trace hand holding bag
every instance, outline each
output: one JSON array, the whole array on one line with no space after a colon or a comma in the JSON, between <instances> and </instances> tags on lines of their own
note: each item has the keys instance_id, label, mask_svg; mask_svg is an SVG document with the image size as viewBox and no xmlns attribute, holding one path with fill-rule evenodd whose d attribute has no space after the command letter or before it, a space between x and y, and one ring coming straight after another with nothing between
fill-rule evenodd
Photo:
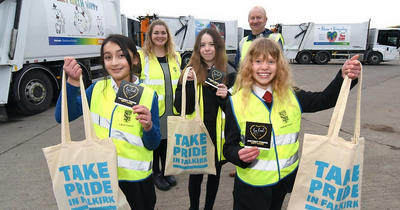
<instances>
[{"instance_id":1,"label":"hand holding bag","mask_svg":"<svg viewBox=\"0 0 400 210\"><path fill-rule=\"evenodd\" d=\"M166 162L165 171L165 175L177 175L183 172L191 174L216 174L215 163L215 148L213 143L200 115L200 111L197 91L197 81L196 74L194 74L195 94L195 108L196 116L192 119L187 119L186 114L186 84L189 71L188 68L183 76L182 89L182 108L180 116L168 116L168 122L167 126L168 132Z\"/></svg>"},{"instance_id":2,"label":"hand holding bag","mask_svg":"<svg viewBox=\"0 0 400 210\"><path fill-rule=\"evenodd\" d=\"M111 137L99 140L95 133L89 109L83 81L81 75L80 82L80 87L82 99L83 116L85 133L86 140L80 141L71 141L68 115L65 72L63 72L62 91L62 111L61 134L61 143L50 147L42 148L47 162L51 177L58 208L64 210L69 209L73 210L96 209L116 209L131 210L123 192L119 189L118 183L117 168L117 156L115 146Z\"/></svg>"},{"instance_id":3,"label":"hand holding bag","mask_svg":"<svg viewBox=\"0 0 400 210\"><path fill-rule=\"evenodd\" d=\"M334 110L332 116L327 136L304 134L303 150L292 194L288 205L288 209L293 210L299 210L310 209L314 210L331 209L361 209L361 195L363 166L364 144L364 138L360 137L360 110L361 102L362 70L359 76L356 117L355 120L354 135L350 142L338 136L345 110L351 83L351 79L346 76L343 82L339 96Z\"/></svg>"}]
</instances>

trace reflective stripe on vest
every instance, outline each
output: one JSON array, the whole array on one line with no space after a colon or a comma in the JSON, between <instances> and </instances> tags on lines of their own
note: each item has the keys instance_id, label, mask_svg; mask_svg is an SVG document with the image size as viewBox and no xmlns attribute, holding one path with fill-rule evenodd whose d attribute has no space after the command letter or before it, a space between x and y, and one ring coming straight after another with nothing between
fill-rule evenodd
<instances>
[{"instance_id":1,"label":"reflective stripe on vest","mask_svg":"<svg viewBox=\"0 0 400 210\"><path fill-rule=\"evenodd\" d=\"M273 33L271 34L270 34L268 38L272 39L276 42L279 42L279 40L283 40L280 42L282 42L282 46L284 45L284 41L282 35L279 33Z\"/></svg>"},{"instance_id":2,"label":"reflective stripe on vest","mask_svg":"<svg viewBox=\"0 0 400 210\"><path fill-rule=\"evenodd\" d=\"M216 150L218 158L218 161L226 160L226 159L223 155L223 145L225 142L225 138L221 137L224 136L225 123L224 124L225 119L222 119L223 113L221 108L219 106L216 119ZM203 96L202 92L203 88L201 84L197 86L197 97L199 97L199 102L200 116L203 121L204 121L204 109ZM186 116L187 119L193 119L197 116L195 110L194 112Z\"/></svg>"},{"instance_id":3,"label":"reflective stripe on vest","mask_svg":"<svg viewBox=\"0 0 400 210\"><path fill-rule=\"evenodd\" d=\"M250 185L257 186L268 186L276 183L294 171L298 165L298 150L299 146L298 137L300 129L301 119L301 112L298 101L294 94L290 91L291 97L291 102L292 106L286 104L284 105L278 104L280 101L274 101L270 110L260 98L251 92L249 102L244 105L242 97L243 91L239 91L231 97L231 102L235 117L240 128L241 135L245 136L246 126L246 122L259 122L272 124L271 145L270 150L260 150L260 153L256 160L252 162L248 168L237 167L237 175L242 181ZM246 113L242 115L242 107L244 106Z\"/></svg>"},{"instance_id":4,"label":"reflective stripe on vest","mask_svg":"<svg viewBox=\"0 0 400 210\"><path fill-rule=\"evenodd\" d=\"M243 59L247 52L253 40L248 40L248 35L241 40L239 44L240 56L240 62ZM279 33L272 33L270 34L269 34L268 38L272 39L277 42L279 42L279 40L282 40L282 45L283 47L284 43L282 35Z\"/></svg>"},{"instance_id":5,"label":"reflective stripe on vest","mask_svg":"<svg viewBox=\"0 0 400 210\"><path fill-rule=\"evenodd\" d=\"M126 158L120 157L118 157L118 167L119 167L132 170L141 171L149 171L153 165L149 163L149 162L132 160Z\"/></svg>"},{"instance_id":6,"label":"reflective stripe on vest","mask_svg":"<svg viewBox=\"0 0 400 210\"><path fill-rule=\"evenodd\" d=\"M218 157L218 160L221 161L226 160L225 156L223 154L223 145L224 145L226 140L225 139L225 120L225 114L222 110L220 111L222 112L218 112L218 115L221 113L221 116L218 116L217 117L218 119L221 118L221 125L218 125L217 123L217 127L221 127L221 135L220 140L217 145L217 150L221 152L219 152L217 153ZM218 124L218 121L217 122Z\"/></svg>"},{"instance_id":7,"label":"reflective stripe on vest","mask_svg":"<svg viewBox=\"0 0 400 210\"><path fill-rule=\"evenodd\" d=\"M253 161L249 168L251 168L255 170L266 171L278 171L278 169L276 161L271 161L255 159L257 160ZM280 168L286 168L294 164L298 159L298 152L291 157L287 159L280 159L279 161L278 159Z\"/></svg>"},{"instance_id":8,"label":"reflective stripe on vest","mask_svg":"<svg viewBox=\"0 0 400 210\"><path fill-rule=\"evenodd\" d=\"M132 134L111 128L111 137L115 139L125 140L126 141L130 144L142 147L145 147L141 138L135 135L132 135ZM94 122L96 124L103 128L108 129L110 128L110 121L107 119L97 114L92 112L91 115Z\"/></svg>"},{"instance_id":9,"label":"reflective stripe on vest","mask_svg":"<svg viewBox=\"0 0 400 210\"><path fill-rule=\"evenodd\" d=\"M142 82L157 92L158 97L159 111L159 116L162 116L165 112L165 81L163 69L157 59L149 60L149 56L144 55L143 51L139 50L140 58L141 56L142 72L140 78L141 82ZM172 87L171 88L173 95L173 102L175 98L175 92L181 73L180 66L181 58L179 53L175 52L178 59L168 57L169 63L168 61L170 75L171 79L171 83ZM173 111L176 115L178 113L173 105Z\"/></svg>"},{"instance_id":10,"label":"reflective stripe on vest","mask_svg":"<svg viewBox=\"0 0 400 210\"><path fill-rule=\"evenodd\" d=\"M152 171L151 169L153 157L152 151L145 148L142 140L143 130L142 126L136 119L137 114L134 114L132 109L127 108L115 105L114 101L116 96L114 89L111 86L111 81L109 80L96 82L95 86L93 89L92 98L90 104L91 115L93 120L96 133L100 139L109 137L113 138L116 147L118 158L118 180L137 181L145 179L151 175ZM140 85L145 87L139 104L143 105L150 109L152 105L153 99L155 92L151 89L142 84Z\"/></svg>"}]
</instances>

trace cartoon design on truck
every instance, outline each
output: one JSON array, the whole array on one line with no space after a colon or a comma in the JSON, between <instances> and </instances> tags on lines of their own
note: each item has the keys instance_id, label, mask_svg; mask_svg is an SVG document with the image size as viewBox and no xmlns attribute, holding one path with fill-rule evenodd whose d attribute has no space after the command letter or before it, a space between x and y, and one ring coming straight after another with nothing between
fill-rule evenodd
<instances>
[{"instance_id":1,"label":"cartoon design on truck","mask_svg":"<svg viewBox=\"0 0 400 210\"><path fill-rule=\"evenodd\" d=\"M103 21L101 16L97 16L97 23L98 35L100 36L104 36L104 34Z\"/></svg>"},{"instance_id":2,"label":"cartoon design on truck","mask_svg":"<svg viewBox=\"0 0 400 210\"><path fill-rule=\"evenodd\" d=\"M91 22L90 17L90 13L87 12L82 8L78 6L75 6L75 9L74 24L76 28L80 33L81 34L88 32L90 28L90 24Z\"/></svg>"},{"instance_id":3,"label":"cartoon design on truck","mask_svg":"<svg viewBox=\"0 0 400 210\"><path fill-rule=\"evenodd\" d=\"M215 22L210 22L210 26L209 27L216 29L221 35L224 41L225 41L225 35L226 37L225 32L226 34L225 29L225 23Z\"/></svg>"},{"instance_id":4,"label":"cartoon design on truck","mask_svg":"<svg viewBox=\"0 0 400 210\"><path fill-rule=\"evenodd\" d=\"M55 18L56 22L55 25L55 29L57 34L65 33L65 19L60 9L57 9L57 7L53 2L53 6L52 8L55 12Z\"/></svg>"},{"instance_id":5,"label":"cartoon design on truck","mask_svg":"<svg viewBox=\"0 0 400 210\"><path fill-rule=\"evenodd\" d=\"M103 76L100 55L100 47L106 37L110 34L121 34L121 17L119 0L72 0L68 1L62 0L0 0L0 11L7 11L7 15L0 12L0 44L0 65L0 121L8 121L6 106L11 111L26 115L33 115L45 111L57 98L60 91L63 66L63 57L74 56L81 67L85 87Z\"/></svg>"}]
</instances>

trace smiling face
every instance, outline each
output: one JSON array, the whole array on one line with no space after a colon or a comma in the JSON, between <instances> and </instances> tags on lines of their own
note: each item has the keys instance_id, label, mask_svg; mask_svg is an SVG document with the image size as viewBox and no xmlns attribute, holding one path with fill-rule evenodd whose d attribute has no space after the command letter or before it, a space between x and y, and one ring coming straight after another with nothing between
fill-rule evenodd
<instances>
[{"instance_id":1,"label":"smiling face","mask_svg":"<svg viewBox=\"0 0 400 210\"><path fill-rule=\"evenodd\" d=\"M208 67L212 67L213 63L214 65L215 53L215 49L214 42L212 36L206 33L202 36L200 46L200 54L203 59L204 59L205 63L207 63Z\"/></svg>"},{"instance_id":2,"label":"smiling face","mask_svg":"<svg viewBox=\"0 0 400 210\"><path fill-rule=\"evenodd\" d=\"M164 46L168 40L168 37L166 28L162 25L158 25L154 26L151 36L151 38L155 46Z\"/></svg>"},{"instance_id":3,"label":"smiling face","mask_svg":"<svg viewBox=\"0 0 400 210\"><path fill-rule=\"evenodd\" d=\"M252 76L254 79L254 84L263 89L267 89L276 75L277 69L277 63L275 59L273 59L269 54L268 57L261 56L257 58L252 61Z\"/></svg>"},{"instance_id":4,"label":"smiling face","mask_svg":"<svg viewBox=\"0 0 400 210\"><path fill-rule=\"evenodd\" d=\"M264 9L260 7L254 7L249 11L248 20L249 25L252 31L253 36L254 35L257 35L261 33L265 30L265 26L267 22L267 19L266 14Z\"/></svg>"},{"instance_id":5,"label":"smiling face","mask_svg":"<svg viewBox=\"0 0 400 210\"><path fill-rule=\"evenodd\" d=\"M121 81L123 80L130 81L131 74L130 71L131 68L124 54L119 45L115 43L110 41L104 45L103 51L104 55L104 65L109 75L111 75L119 87ZM138 62L137 58L133 58L133 54L130 50L129 53L134 64L137 64Z\"/></svg>"}]
</instances>

